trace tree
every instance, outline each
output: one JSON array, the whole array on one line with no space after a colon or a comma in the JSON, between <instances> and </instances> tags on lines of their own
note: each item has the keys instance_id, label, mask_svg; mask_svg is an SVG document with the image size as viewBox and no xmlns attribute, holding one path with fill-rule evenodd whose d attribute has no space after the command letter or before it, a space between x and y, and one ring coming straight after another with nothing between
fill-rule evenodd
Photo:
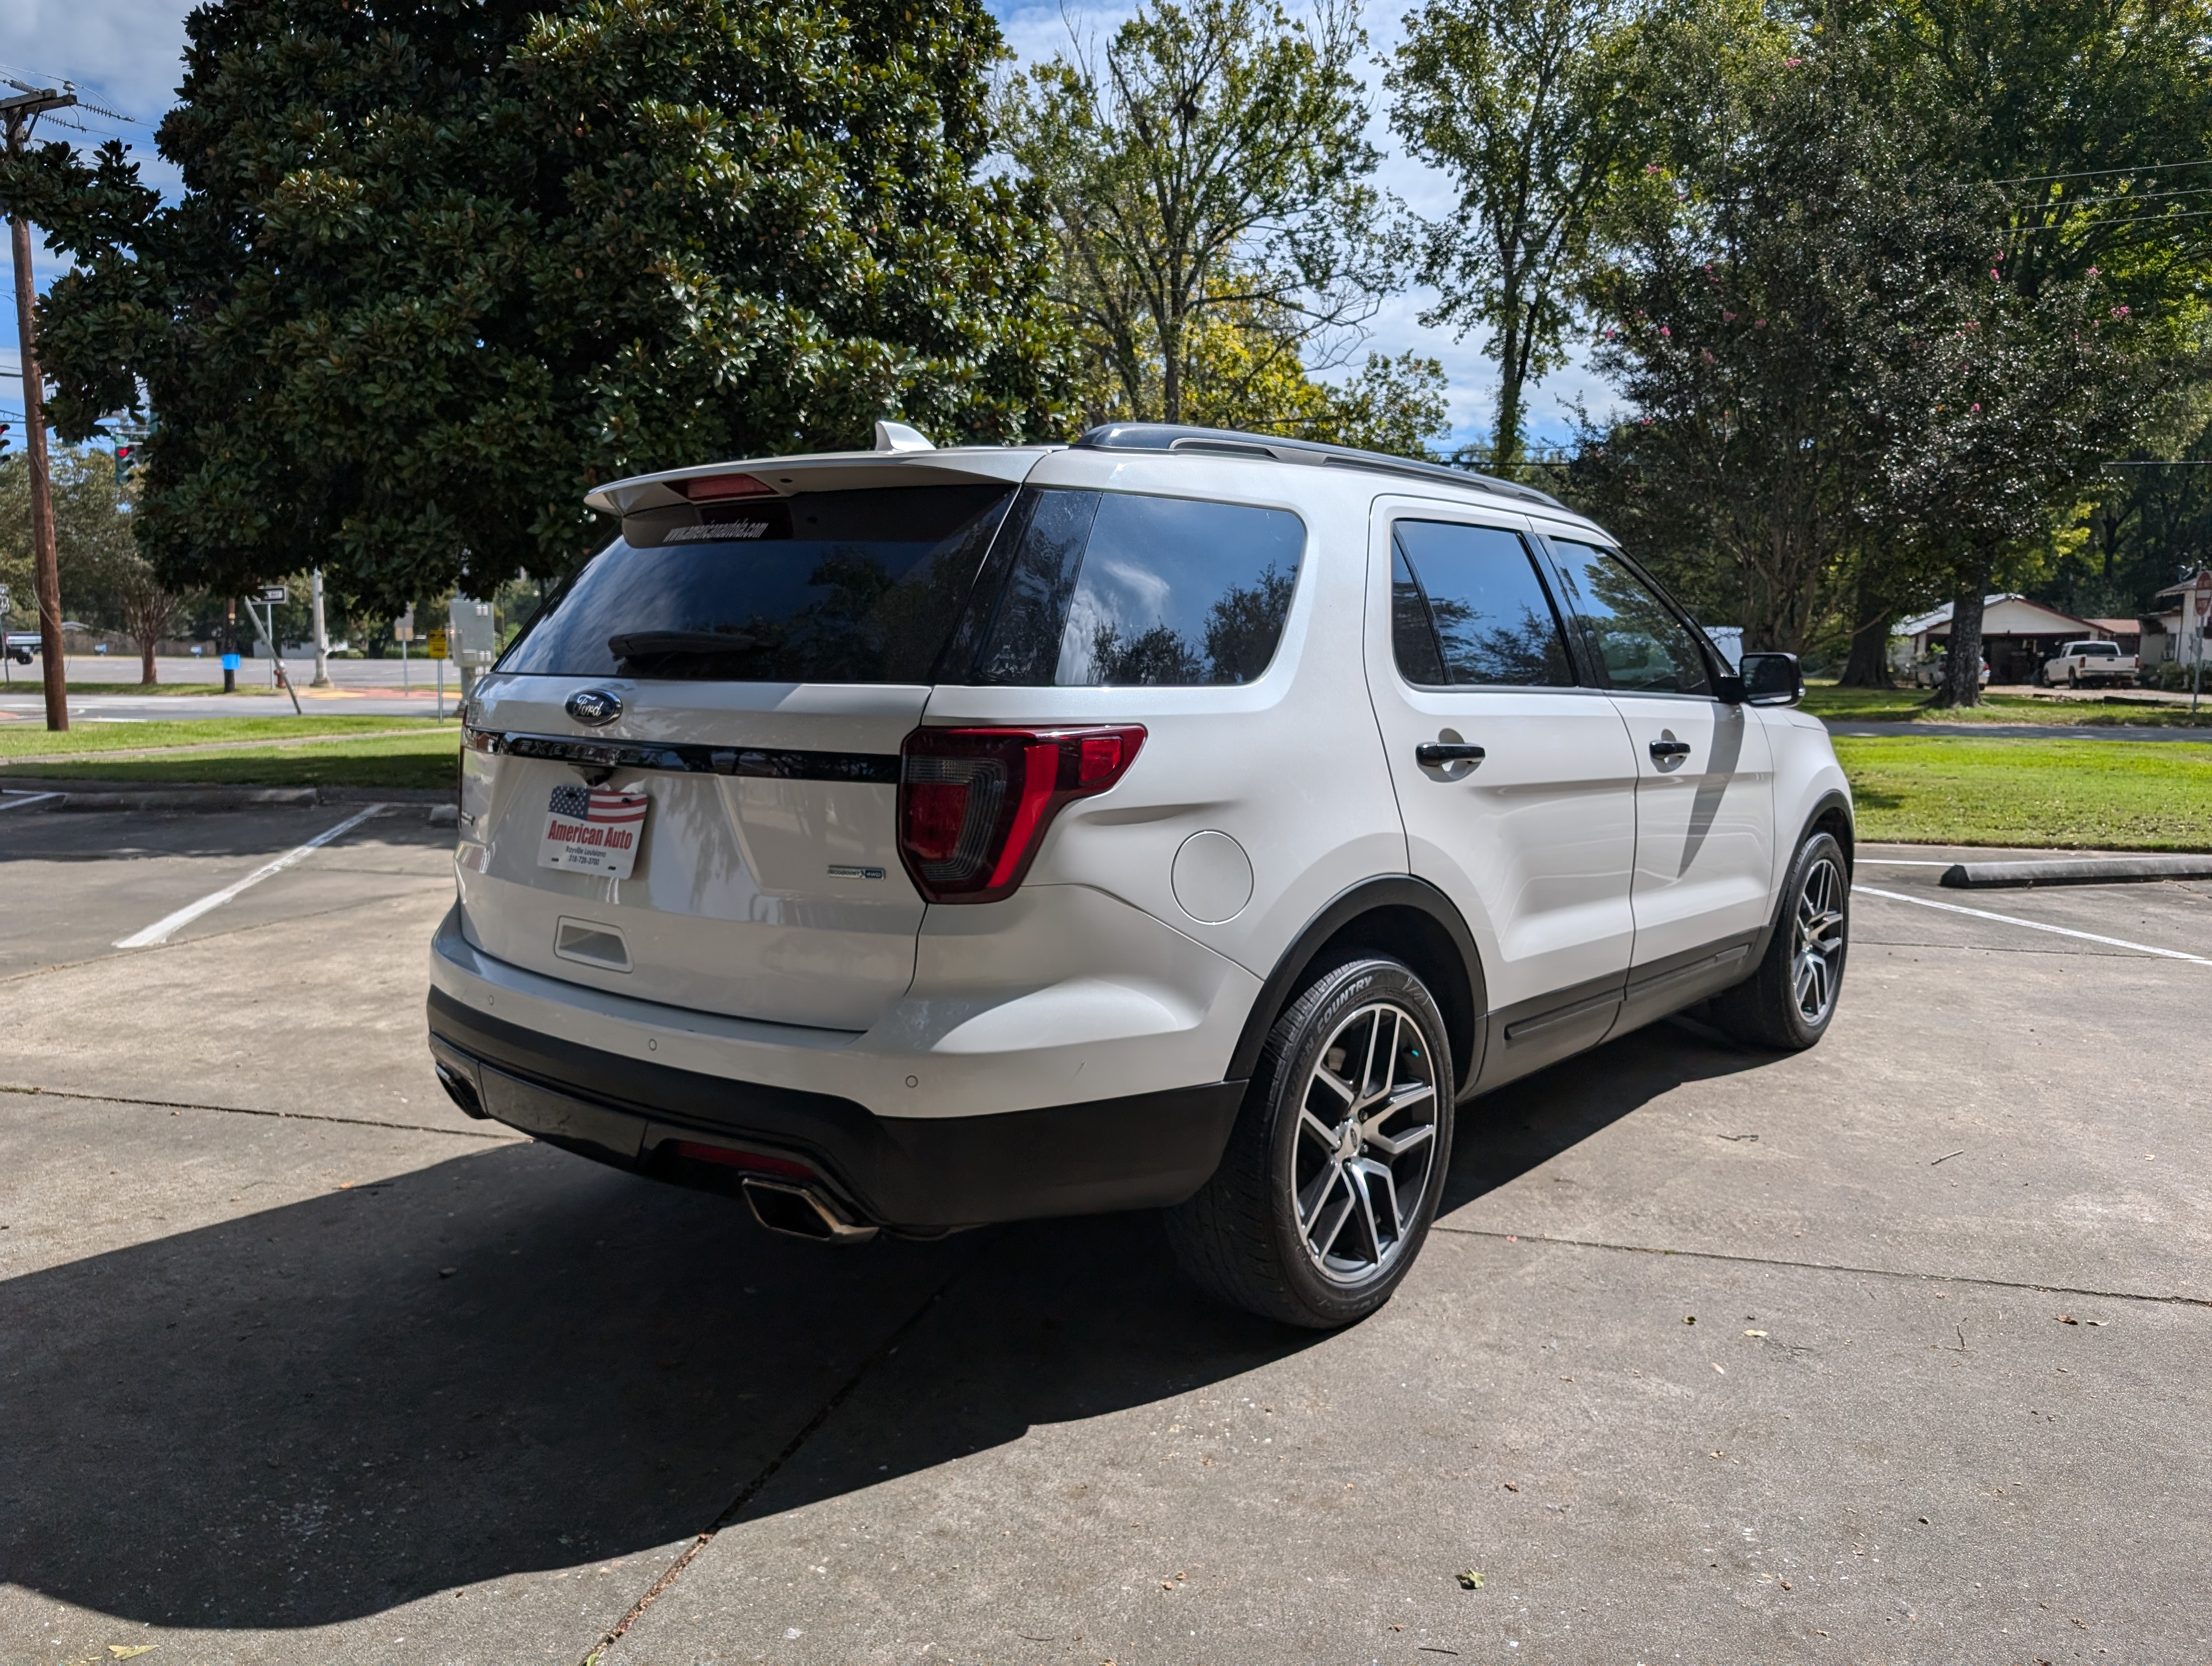
<instances>
[{"instance_id":1,"label":"tree","mask_svg":"<svg viewBox=\"0 0 2212 1666\"><path fill-rule=\"evenodd\" d=\"M1871 448L1857 416L1857 344L1880 313L1869 267L1905 235L1896 153L1880 112L1860 97L1855 64L1808 58L1790 37L1731 0L1651 21L1639 40L1638 80L1673 94L1639 134L1650 155L1615 193L1596 234L1596 260L1582 293L1599 322L1593 361L1618 386L1631 415L1607 432L1586 432L1573 488L1645 543L1647 554L1713 616L1737 618L1747 648L1802 651L1816 622L1829 573L1859 532L1852 514Z\"/></svg>"},{"instance_id":2,"label":"tree","mask_svg":"<svg viewBox=\"0 0 2212 1666\"><path fill-rule=\"evenodd\" d=\"M1275 0L1151 0L1118 29L1097 67L1082 56L1058 58L1009 83L1004 109L1011 155L1046 202L1060 245L1055 297L1068 312L1091 363L1090 415L1182 423L1209 401L1200 362L1211 350L1217 363L1240 353L1271 377L1289 363L1328 365L1391 285L1380 198L1369 182L1378 157L1364 136L1370 112L1352 66L1366 40L1349 7L1325 0L1310 22L1291 20Z\"/></svg>"},{"instance_id":3,"label":"tree","mask_svg":"<svg viewBox=\"0 0 2212 1666\"><path fill-rule=\"evenodd\" d=\"M1452 176L1459 195L1455 213L1422 227L1419 277L1442 296L1420 321L1490 331L1485 348L1498 364L1499 381L1490 466L1510 478L1522 458L1528 384L1565 362L1564 338L1574 311L1572 286L1598 202L1610 182L1632 124L1627 86L1629 9L1623 0L1435 0L1407 19L1407 37L1389 74L1392 125L1415 155Z\"/></svg>"},{"instance_id":4,"label":"tree","mask_svg":"<svg viewBox=\"0 0 2212 1666\"><path fill-rule=\"evenodd\" d=\"M2128 305L2114 303L2097 279L2048 280L2032 295L1992 267L1980 283L1956 277L1926 295L1912 326L1899 329L1868 365L1868 397L1887 430L1874 514L1935 557L1954 596L1944 680L1936 702L1948 707L1978 704L1984 596L2004 556L2051 532L2057 511L2070 508L2112 447L2124 442L2161 392L2170 371L2142 353Z\"/></svg>"},{"instance_id":5,"label":"tree","mask_svg":"<svg viewBox=\"0 0 2212 1666\"><path fill-rule=\"evenodd\" d=\"M125 630L137 644L142 661L142 685L150 688L157 684L156 654L159 642L172 635L190 617L198 601L197 597L172 591L164 584L152 565L134 550L129 551L110 579L111 588Z\"/></svg>"},{"instance_id":6,"label":"tree","mask_svg":"<svg viewBox=\"0 0 2212 1666\"><path fill-rule=\"evenodd\" d=\"M872 419L896 414L949 440L1017 441L1064 430L1065 335L1043 296L1050 247L1020 188L978 172L992 145L984 73L1003 51L995 25L977 0L800 0L776 7L714 0L353 3L347 0L228 0L191 13L182 98L157 137L185 180L181 201L159 204L118 145L82 164L55 145L0 177L0 190L78 260L42 306L58 426L81 435L103 410L151 406L141 538L167 581L230 590L316 563L368 605L565 569L596 537L583 490L619 475L708 459L866 443Z\"/></svg>"},{"instance_id":7,"label":"tree","mask_svg":"<svg viewBox=\"0 0 2212 1666\"><path fill-rule=\"evenodd\" d=\"M1310 374L1299 356L1297 337L1270 327L1267 314L1242 307L1212 312L1192 331L1185 419L1199 425L1277 435L1425 459L1433 455L1431 442L1449 431L1444 375L1440 363L1407 352L1394 359L1370 352L1358 374L1334 385Z\"/></svg>"},{"instance_id":8,"label":"tree","mask_svg":"<svg viewBox=\"0 0 2212 1666\"><path fill-rule=\"evenodd\" d=\"M70 618L101 625L120 623L112 582L118 563L133 554L131 488L117 485L111 458L105 451L58 446L50 454L50 485L55 520L57 559L64 612ZM32 593L27 471L22 453L0 455L0 581L21 604Z\"/></svg>"}]
</instances>

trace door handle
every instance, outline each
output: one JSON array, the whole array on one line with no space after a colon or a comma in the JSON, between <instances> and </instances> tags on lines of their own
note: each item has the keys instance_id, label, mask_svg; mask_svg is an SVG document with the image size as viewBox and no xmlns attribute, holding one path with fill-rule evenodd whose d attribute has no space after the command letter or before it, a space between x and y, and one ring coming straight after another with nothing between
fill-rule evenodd
<instances>
[{"instance_id":1,"label":"door handle","mask_svg":"<svg viewBox=\"0 0 2212 1666\"><path fill-rule=\"evenodd\" d=\"M1431 742L1418 745L1414 751L1418 763L1424 767L1434 767L1458 762L1482 762L1487 755L1482 745L1462 743Z\"/></svg>"},{"instance_id":2,"label":"door handle","mask_svg":"<svg viewBox=\"0 0 2212 1666\"><path fill-rule=\"evenodd\" d=\"M1692 750L1691 744L1679 740L1655 740L1650 743L1649 752L1656 763L1665 763L1677 762L1687 757Z\"/></svg>"}]
</instances>

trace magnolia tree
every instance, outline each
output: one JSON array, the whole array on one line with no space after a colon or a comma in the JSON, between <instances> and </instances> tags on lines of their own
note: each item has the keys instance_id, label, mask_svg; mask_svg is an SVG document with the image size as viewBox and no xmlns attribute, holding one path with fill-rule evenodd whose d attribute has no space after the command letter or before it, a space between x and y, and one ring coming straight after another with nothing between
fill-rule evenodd
<instances>
[{"instance_id":1,"label":"magnolia tree","mask_svg":"<svg viewBox=\"0 0 2212 1666\"><path fill-rule=\"evenodd\" d=\"M289 0L228 0L191 13L181 97L157 134L185 188L165 206L118 145L82 162L57 144L0 173L0 192L77 260L41 307L57 427L82 435L104 411L151 407L139 538L167 583L225 592L316 564L367 605L564 569L599 536L580 500L588 487L626 473L734 455L866 443L873 418L896 415L947 440L1018 441L1064 432L1065 331L1044 296L1050 246L1019 188L986 175L988 70L1004 48L979 0L798 0L772 8L720 0L530 0L302 7Z\"/></svg>"}]
</instances>

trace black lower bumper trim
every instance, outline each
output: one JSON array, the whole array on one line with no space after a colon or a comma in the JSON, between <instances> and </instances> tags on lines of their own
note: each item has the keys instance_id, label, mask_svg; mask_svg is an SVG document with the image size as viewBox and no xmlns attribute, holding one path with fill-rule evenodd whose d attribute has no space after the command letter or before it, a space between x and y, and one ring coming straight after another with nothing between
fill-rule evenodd
<instances>
[{"instance_id":1,"label":"black lower bumper trim","mask_svg":"<svg viewBox=\"0 0 2212 1666\"><path fill-rule=\"evenodd\" d=\"M686 1180L704 1166L664 1160L677 1142L699 1136L804 1162L873 1225L923 1229L1170 1205L1190 1196L1216 1168L1245 1091L1240 1081L988 1116L948 1118L884 1118L842 1097L741 1082L624 1057L528 1030L475 1011L434 988L428 999L432 1052L449 1071L466 1072L488 1116L562 1147L615 1164Z\"/></svg>"}]
</instances>

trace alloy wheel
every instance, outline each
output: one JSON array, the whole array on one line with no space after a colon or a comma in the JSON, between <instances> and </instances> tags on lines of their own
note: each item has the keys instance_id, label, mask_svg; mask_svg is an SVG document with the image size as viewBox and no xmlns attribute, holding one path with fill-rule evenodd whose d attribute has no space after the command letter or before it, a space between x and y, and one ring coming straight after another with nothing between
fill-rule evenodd
<instances>
[{"instance_id":1,"label":"alloy wheel","mask_svg":"<svg viewBox=\"0 0 2212 1666\"><path fill-rule=\"evenodd\" d=\"M1816 1027L1825 1022L1836 999L1845 941L1844 880L1839 864L1832 857L1823 854L1808 867L1796 903L1792 968L1792 989L1799 1016L1808 1026Z\"/></svg>"},{"instance_id":2,"label":"alloy wheel","mask_svg":"<svg viewBox=\"0 0 2212 1666\"><path fill-rule=\"evenodd\" d=\"M1340 1285L1361 1284L1395 1264L1415 1226L1437 1156L1438 1109L1434 1063L1428 1040L1414 1015L1392 1001L1376 1001L1359 1008L1342 1020L1319 1054L1300 1098L1292 1175L1297 1229L1309 1258L1323 1278Z\"/></svg>"}]
</instances>

